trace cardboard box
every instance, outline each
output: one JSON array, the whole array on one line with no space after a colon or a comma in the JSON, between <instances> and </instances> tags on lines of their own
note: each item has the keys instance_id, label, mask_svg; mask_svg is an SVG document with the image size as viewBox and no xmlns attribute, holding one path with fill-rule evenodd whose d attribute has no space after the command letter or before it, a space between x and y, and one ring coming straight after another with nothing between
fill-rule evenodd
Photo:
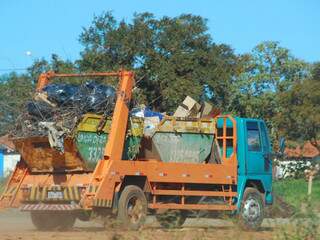
<instances>
[{"instance_id":1,"label":"cardboard box","mask_svg":"<svg viewBox=\"0 0 320 240\"><path fill-rule=\"evenodd\" d=\"M201 106L199 103L189 96L187 96L184 100L182 104L178 107L173 116L176 117L198 117L199 112L201 108Z\"/></svg>"}]
</instances>

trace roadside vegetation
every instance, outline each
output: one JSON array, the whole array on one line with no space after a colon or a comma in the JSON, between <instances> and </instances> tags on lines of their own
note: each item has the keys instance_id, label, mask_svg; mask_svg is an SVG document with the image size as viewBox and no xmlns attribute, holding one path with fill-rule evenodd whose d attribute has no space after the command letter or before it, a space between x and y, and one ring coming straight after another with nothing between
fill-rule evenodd
<instances>
[{"instance_id":1,"label":"roadside vegetation","mask_svg":"<svg viewBox=\"0 0 320 240\"><path fill-rule=\"evenodd\" d=\"M309 199L307 194L308 188L308 183L309 182L304 179L286 179L284 180L274 181L273 186L274 192L276 196L280 197L288 204L292 206L296 209L298 210L301 206L301 204L305 203L306 204L308 199L311 201L316 209L320 211L320 180L313 180L312 193Z\"/></svg>"},{"instance_id":2,"label":"roadside vegetation","mask_svg":"<svg viewBox=\"0 0 320 240\"><path fill-rule=\"evenodd\" d=\"M277 181L274 181L273 186L274 193L276 197L276 200L274 208L279 212L284 209L285 213L289 219L288 224L282 225L280 224L275 234L275 239L284 240L298 240L303 239L314 240L319 239L320 235L320 179L313 180L312 192L310 196L308 196L308 181L302 178L296 179L291 178Z\"/></svg>"},{"instance_id":3,"label":"roadside vegetation","mask_svg":"<svg viewBox=\"0 0 320 240\"><path fill-rule=\"evenodd\" d=\"M319 205L316 206L317 202L310 198L300 203L300 207L296 210L294 215L290 218L288 224L278 226L275 236L275 239L284 240L300 240L304 239L309 240L320 240L320 220Z\"/></svg>"}]
</instances>

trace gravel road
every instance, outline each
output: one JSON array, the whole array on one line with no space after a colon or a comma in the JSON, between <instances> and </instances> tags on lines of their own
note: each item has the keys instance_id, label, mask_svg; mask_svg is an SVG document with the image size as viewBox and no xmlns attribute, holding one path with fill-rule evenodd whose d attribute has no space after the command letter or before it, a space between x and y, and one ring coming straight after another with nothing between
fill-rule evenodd
<instances>
[{"instance_id":1,"label":"gravel road","mask_svg":"<svg viewBox=\"0 0 320 240\"><path fill-rule=\"evenodd\" d=\"M63 232L59 231L41 232L36 230L32 224L28 213L22 213L16 209L0 210L0 239L11 240L17 239L22 240L28 239L37 240L43 239L56 240L95 240L110 239L114 240L121 239L159 239L163 240L172 239L223 239L257 239L261 240L266 239L272 239L276 232L276 227L288 223L287 219L277 219L275 220L267 219L263 222L262 229L257 232L247 232L241 231L238 227L233 225L231 221L208 219L203 218L197 219L188 219L181 229L168 230L162 229L153 217L149 217L144 228L138 231L126 231L119 229L104 228L101 223L93 221L91 222L82 222L77 220L75 226L71 231Z\"/></svg>"}]
</instances>

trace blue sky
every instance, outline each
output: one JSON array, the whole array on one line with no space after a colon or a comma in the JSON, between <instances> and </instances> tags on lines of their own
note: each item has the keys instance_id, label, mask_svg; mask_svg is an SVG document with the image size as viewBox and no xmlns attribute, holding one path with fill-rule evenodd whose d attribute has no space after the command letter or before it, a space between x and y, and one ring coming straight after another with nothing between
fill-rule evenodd
<instances>
[{"instance_id":1,"label":"blue sky","mask_svg":"<svg viewBox=\"0 0 320 240\"><path fill-rule=\"evenodd\" d=\"M105 0L0 0L0 74L6 73L13 69L24 69L30 65L35 58L49 58L52 53L56 53L64 59L76 60L82 48L78 41L82 28L90 25L94 15L98 15L103 11L111 10L118 19L124 19L130 21L134 12L140 12L149 11L160 17L164 15L173 17L183 13L190 13L203 16L208 19L209 31L215 42L229 44L235 49L236 53L243 53L248 52L261 41L268 40L279 41L282 46L289 48L296 57L311 62L320 61L320 13L320 1L314 0L267 0L263 1L245 0L216 1L212 0L134 0L115 1ZM31 51L31 56L27 56L26 51Z\"/></svg>"}]
</instances>

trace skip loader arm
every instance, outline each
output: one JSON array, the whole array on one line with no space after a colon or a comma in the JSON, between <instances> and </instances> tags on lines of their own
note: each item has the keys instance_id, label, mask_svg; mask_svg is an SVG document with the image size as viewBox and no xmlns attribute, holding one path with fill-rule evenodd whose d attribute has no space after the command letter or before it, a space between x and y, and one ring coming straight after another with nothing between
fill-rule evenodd
<instances>
[{"instance_id":1,"label":"skip loader arm","mask_svg":"<svg viewBox=\"0 0 320 240\"><path fill-rule=\"evenodd\" d=\"M127 71L120 71L119 76L120 80L117 94L117 98L113 114L111 126L111 130L109 134L108 141L104 153L104 158L99 161L93 173L90 185L87 190L82 201L82 205L84 208L101 207L111 207L114 191L115 183L118 179L117 174L111 169L114 163L121 161L126 135L129 113L129 107L132 95L132 91L134 83L134 76L133 72Z\"/></svg>"}]
</instances>

